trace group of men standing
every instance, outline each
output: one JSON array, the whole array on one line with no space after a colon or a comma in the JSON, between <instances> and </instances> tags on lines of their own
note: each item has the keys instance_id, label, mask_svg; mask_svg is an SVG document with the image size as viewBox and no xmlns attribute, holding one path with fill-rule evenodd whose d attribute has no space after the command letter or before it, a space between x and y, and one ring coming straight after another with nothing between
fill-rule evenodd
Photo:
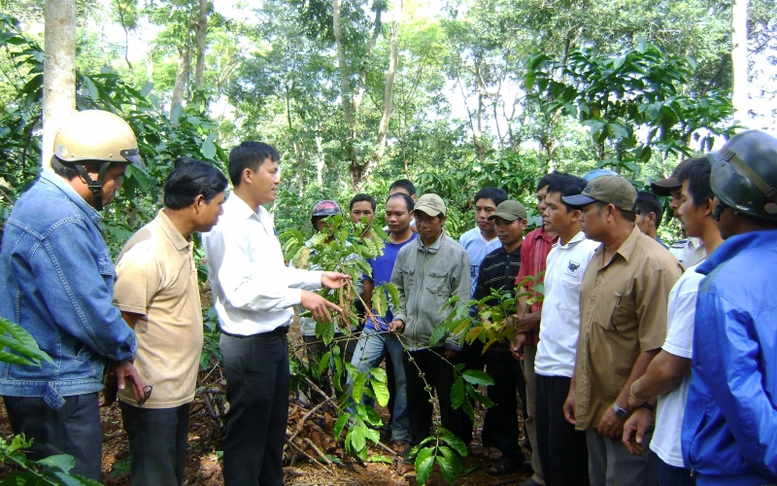
<instances>
[{"instance_id":1,"label":"group of men standing","mask_svg":"<svg viewBox=\"0 0 777 486\"><path fill-rule=\"evenodd\" d=\"M771 437L777 428L777 401L774 305L767 282L777 269L777 139L763 132L749 130L732 138L719 152L683 162L669 179L654 182L654 192L672 197L670 205L690 238L677 257L637 225L657 227L661 220L627 180L614 174L585 179L554 173L541 179L536 193L542 224L524 237L527 209L498 189L486 188L474 197L477 227L456 242L443 230L448 211L444 199L430 192L419 197L400 183L385 202L388 240L384 254L369 262L373 274L365 277L364 295L368 305L374 288L390 281L401 297L386 316L375 316L360 337L352 361L360 368L390 354L396 376L392 438L403 456L431 433L433 409L428 390L437 393L442 425L468 444L472 438L472 421L451 405L452 362L485 369L494 379L483 430L484 455L498 461L488 472L502 474L525 468L518 429L518 390L532 453L530 485L703 484L777 484L777 458ZM279 152L263 142L242 142L228 156L232 195L226 199L227 178L211 164L190 158L178 159L165 185L164 208L128 241L114 266L99 229L100 210L114 198L129 164L141 164L133 131L118 116L97 110L78 113L56 135L52 165L17 202L4 228L0 258L0 315L22 325L54 360L37 368L0 362L0 390L14 431L33 439L33 459L66 452L76 458L75 473L101 481L101 438L98 393L108 378L104 401L118 397L130 443L132 484L182 485L189 411L194 395L202 337L202 314L192 250L192 234L204 231L203 244L219 323L230 410L223 444L226 485L281 485L289 392L288 331L297 305L309 311L315 321L329 321L340 308L314 292L322 287L341 288L350 277L338 272L296 269L285 264L271 214L263 206L275 201L279 179ZM517 296L514 341L482 350L451 334L432 347L429 338L452 309L440 310L453 295L463 302L487 298L493 290ZM354 198L350 210L355 219L375 217L375 200ZM544 299L537 298L536 284L544 280Z\"/></svg>"}]
</instances>

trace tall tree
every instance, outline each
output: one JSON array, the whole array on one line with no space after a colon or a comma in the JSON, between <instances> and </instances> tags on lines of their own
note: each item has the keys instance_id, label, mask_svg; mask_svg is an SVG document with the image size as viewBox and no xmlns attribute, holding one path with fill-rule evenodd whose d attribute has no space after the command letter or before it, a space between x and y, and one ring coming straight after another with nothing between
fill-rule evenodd
<instances>
[{"instance_id":1,"label":"tall tree","mask_svg":"<svg viewBox=\"0 0 777 486\"><path fill-rule=\"evenodd\" d=\"M732 0L732 47L731 51L732 67L732 101L734 109L734 118L745 125L748 118L748 100L749 88L748 65L748 45L747 26L748 0Z\"/></svg>"},{"instance_id":2,"label":"tall tree","mask_svg":"<svg viewBox=\"0 0 777 486\"><path fill-rule=\"evenodd\" d=\"M43 149L42 166L49 168L55 134L61 125L75 111L76 22L76 0L47 0L45 8L44 86L43 107Z\"/></svg>"}]
</instances>

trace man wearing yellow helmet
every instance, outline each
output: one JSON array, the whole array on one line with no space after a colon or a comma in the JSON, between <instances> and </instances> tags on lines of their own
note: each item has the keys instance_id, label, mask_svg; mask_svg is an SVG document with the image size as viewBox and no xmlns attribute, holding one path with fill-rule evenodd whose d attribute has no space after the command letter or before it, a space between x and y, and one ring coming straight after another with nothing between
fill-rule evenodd
<instances>
[{"instance_id":1,"label":"man wearing yellow helmet","mask_svg":"<svg viewBox=\"0 0 777 486\"><path fill-rule=\"evenodd\" d=\"M101 482L101 437L98 392L103 388L109 365L115 374L120 389L131 384L137 401L145 399L145 383L132 364L136 351L136 338L112 302L115 270L99 226L102 216L98 211L115 196L128 165L141 163L134 133L126 122L114 114L94 110L75 113L56 134L51 172L44 170L38 180L17 202L5 226L0 253L0 315L19 324L33 336L39 345L54 360L39 367L0 363L0 387L13 431L34 440L29 458L39 459L56 454L69 454L75 458L75 467L70 471Z\"/></svg>"}]
</instances>

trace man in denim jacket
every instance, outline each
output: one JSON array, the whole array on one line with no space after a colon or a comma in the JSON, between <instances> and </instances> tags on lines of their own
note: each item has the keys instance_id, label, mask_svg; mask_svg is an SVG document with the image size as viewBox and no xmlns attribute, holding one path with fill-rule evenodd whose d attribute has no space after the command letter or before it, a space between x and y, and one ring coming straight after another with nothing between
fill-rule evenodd
<instances>
[{"instance_id":1,"label":"man in denim jacket","mask_svg":"<svg viewBox=\"0 0 777 486\"><path fill-rule=\"evenodd\" d=\"M141 164L134 134L126 122L111 113L94 110L76 113L56 134L52 166L53 172L45 170L33 185L17 202L5 226L0 253L0 315L19 324L33 336L39 345L54 361L38 367L0 362L0 388L14 433L21 433L34 440L29 457L37 460L55 454L68 454L75 457L75 466L70 472L101 482L101 434L98 392L103 388L109 364L122 390L127 379L134 388L136 400L143 401L145 384L132 364L136 349L135 337L112 302L115 273L111 257L100 230L100 209L114 198L129 163Z\"/></svg>"}]
</instances>

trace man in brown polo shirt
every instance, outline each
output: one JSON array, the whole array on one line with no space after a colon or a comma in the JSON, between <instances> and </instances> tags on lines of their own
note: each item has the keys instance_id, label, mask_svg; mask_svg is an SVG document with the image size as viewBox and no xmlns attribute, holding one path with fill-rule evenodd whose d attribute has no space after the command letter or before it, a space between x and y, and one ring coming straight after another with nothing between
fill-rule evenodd
<instances>
[{"instance_id":1,"label":"man in brown polo shirt","mask_svg":"<svg viewBox=\"0 0 777 486\"><path fill-rule=\"evenodd\" d=\"M620 484L639 485L655 485L657 478L656 461L653 452L637 456L631 456L620 440L624 422L630 415L628 396L631 383L643 373L664 342L667 322L666 310L669 291L683 272L675 258L655 240L642 233L635 225L636 216L633 211L637 192L628 181L620 176L602 176L588 183L582 194L562 197L565 203L583 207L581 220L587 238L602 242L586 270L581 287L580 306L581 322L575 369L564 409L565 417L580 430L586 430L589 455L589 477L591 486Z\"/></svg>"}]
</instances>

